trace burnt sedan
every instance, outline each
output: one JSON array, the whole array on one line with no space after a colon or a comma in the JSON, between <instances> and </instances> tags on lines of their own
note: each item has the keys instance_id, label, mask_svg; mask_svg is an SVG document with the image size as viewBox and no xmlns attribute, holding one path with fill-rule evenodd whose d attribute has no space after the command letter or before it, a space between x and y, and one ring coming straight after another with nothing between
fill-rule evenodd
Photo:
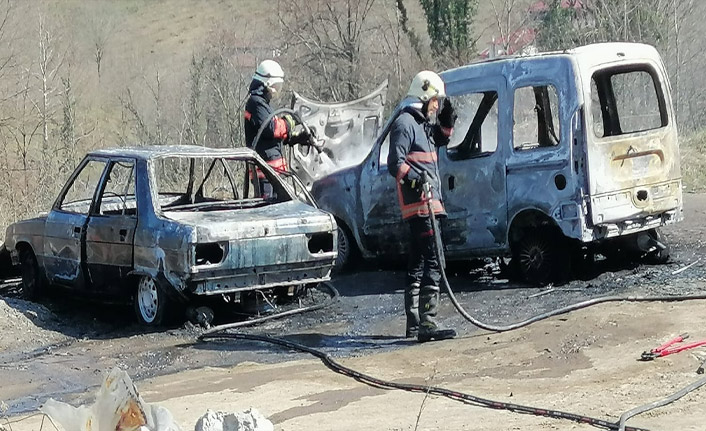
<instances>
[{"instance_id":1,"label":"burnt sedan","mask_svg":"<svg viewBox=\"0 0 706 431\"><path fill-rule=\"evenodd\" d=\"M295 177L282 178L249 149L216 149L191 146L170 146L109 149L92 152L84 158L67 182L47 215L14 223L8 227L5 241L15 264L21 265L23 292L27 298L35 298L52 285L68 288L87 294L132 300L138 320L146 325L159 325L188 303L206 299L237 303L244 297L258 293L261 297L328 280L336 257L336 224L332 216L317 208ZM257 181L252 181L257 176L264 177L274 186L273 198L263 198Z\"/></svg>"}]
</instances>

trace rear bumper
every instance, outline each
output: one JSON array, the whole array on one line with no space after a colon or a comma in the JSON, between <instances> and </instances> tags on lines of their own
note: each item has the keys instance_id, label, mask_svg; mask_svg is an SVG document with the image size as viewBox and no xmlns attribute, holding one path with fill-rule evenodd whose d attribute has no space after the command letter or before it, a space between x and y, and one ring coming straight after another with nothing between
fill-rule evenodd
<instances>
[{"instance_id":1,"label":"rear bumper","mask_svg":"<svg viewBox=\"0 0 706 431\"><path fill-rule=\"evenodd\" d=\"M187 282L187 290L194 295L213 295L264 289L283 286L317 283L330 280L330 275L336 256L335 252L330 254L330 258L309 262L301 262L293 264L284 264L254 267L235 270L218 270L201 272L192 276Z\"/></svg>"},{"instance_id":2,"label":"rear bumper","mask_svg":"<svg viewBox=\"0 0 706 431\"><path fill-rule=\"evenodd\" d=\"M657 184L638 186L628 189L593 197L591 199L591 212L594 220L593 239L599 239L612 238L672 224L683 220L683 209L681 185L681 180L673 180Z\"/></svg>"},{"instance_id":3,"label":"rear bumper","mask_svg":"<svg viewBox=\"0 0 706 431\"><path fill-rule=\"evenodd\" d=\"M683 210L681 206L680 207L666 211L660 214L640 217L619 222L599 225L594 228L594 239L604 239L613 238L643 231L673 224L683 220Z\"/></svg>"}]
</instances>

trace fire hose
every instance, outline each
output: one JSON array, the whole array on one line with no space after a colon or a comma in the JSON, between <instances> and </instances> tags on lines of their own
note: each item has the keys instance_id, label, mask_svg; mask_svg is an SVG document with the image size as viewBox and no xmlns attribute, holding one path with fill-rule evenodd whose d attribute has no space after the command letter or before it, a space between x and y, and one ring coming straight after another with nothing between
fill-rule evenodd
<instances>
[{"instance_id":1,"label":"fire hose","mask_svg":"<svg viewBox=\"0 0 706 431\"><path fill-rule=\"evenodd\" d=\"M573 413L491 400L464 393L433 386L397 383L379 379L344 366L323 351L294 342L266 335L225 332L229 329L254 325L264 321L323 308L331 304L338 299L338 293L334 287L326 283L322 285L331 291L331 298L326 303L252 320L216 326L205 331L198 339L205 341L215 339L229 339L259 341L310 354L320 359L329 369L374 387L420 392L436 395L463 402L484 407L584 423L600 428L623 431L644 431L646 429L626 426L625 422L630 418L650 410L672 403L692 391L706 385L706 378L702 378L664 399L640 406L623 413L617 423ZM495 325L482 322L468 313L458 301L448 281L444 266L443 245L438 224L432 205L430 184L423 177L423 191L434 233L434 251L440 263L441 281L452 303L462 317L479 328L495 332L504 332L520 328L548 318L602 303L615 302L670 302L706 299L705 294L662 296L605 296L584 301L539 314L522 321L506 325ZM296 112L285 108L273 112L257 133L253 145L254 150L267 123L276 115L288 112L307 128ZM314 145L320 153L322 149Z\"/></svg>"},{"instance_id":2,"label":"fire hose","mask_svg":"<svg viewBox=\"0 0 706 431\"><path fill-rule=\"evenodd\" d=\"M439 227L432 205L432 193L430 184L423 174L422 184L423 188L423 198L426 202L434 233L434 251L440 263L441 280L452 303L462 317L479 328L496 332L504 332L520 328L545 319L598 304L612 302L673 302L691 300L701 300L706 299L706 294L660 296L621 296L617 295L600 297L580 302L536 315L525 320L504 326L488 324L477 319L468 313L458 301L447 279L444 266L443 245ZM619 422L616 428L620 431L630 430L625 424L628 419L637 415L674 402L688 393L706 385L706 378L702 378L687 386L672 395L661 400L637 407L621 415Z\"/></svg>"}]
</instances>

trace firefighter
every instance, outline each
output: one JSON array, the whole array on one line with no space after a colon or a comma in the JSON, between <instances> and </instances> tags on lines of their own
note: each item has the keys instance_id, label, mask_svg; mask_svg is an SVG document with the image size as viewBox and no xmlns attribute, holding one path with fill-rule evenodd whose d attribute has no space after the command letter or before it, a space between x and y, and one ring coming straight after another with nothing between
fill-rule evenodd
<instances>
[{"instance_id":1,"label":"firefighter","mask_svg":"<svg viewBox=\"0 0 706 431\"><path fill-rule=\"evenodd\" d=\"M405 289L406 338L417 337L419 342L452 338L456 336L454 329L440 329L435 321L439 301L440 263L435 252L435 234L429 212L428 204L423 195L423 182L428 182L434 196L431 203L435 216L444 217L445 212L442 202L440 179L437 160L437 147L447 145L456 119L451 102L445 98L445 85L439 75L430 71L423 71L414 76L407 95L413 102L403 109L391 127L388 160L388 171L397 181L397 192L403 218L408 224L411 233L407 282ZM438 112L436 124L429 121ZM443 99L443 108L439 109Z\"/></svg>"},{"instance_id":2,"label":"firefighter","mask_svg":"<svg viewBox=\"0 0 706 431\"><path fill-rule=\"evenodd\" d=\"M254 144L254 140L261 126L273 112L270 104L272 97L282 90L284 79L284 73L280 65L275 60L264 60L258 66L253 76L249 91L249 97L245 105L244 120L244 128L247 147L252 148ZM308 143L311 139L307 129L296 123L290 114L272 117L263 131L256 146L257 153L277 172L287 172L287 165L283 156L282 143L291 145ZM256 172L260 192L265 199L273 197L273 187L259 169Z\"/></svg>"}]
</instances>

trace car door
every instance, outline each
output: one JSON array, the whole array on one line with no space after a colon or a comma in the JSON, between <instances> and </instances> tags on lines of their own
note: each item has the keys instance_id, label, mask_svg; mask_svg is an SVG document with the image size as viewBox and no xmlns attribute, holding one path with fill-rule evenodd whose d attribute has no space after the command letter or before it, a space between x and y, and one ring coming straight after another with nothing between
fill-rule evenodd
<instances>
[{"instance_id":1,"label":"car door","mask_svg":"<svg viewBox=\"0 0 706 431\"><path fill-rule=\"evenodd\" d=\"M53 283L73 288L82 288L85 284L85 250L82 246L85 242L85 228L97 189L108 163L105 159L89 156L82 161L62 190L47 218L45 226L44 247L46 277Z\"/></svg>"},{"instance_id":2,"label":"car door","mask_svg":"<svg viewBox=\"0 0 706 431\"><path fill-rule=\"evenodd\" d=\"M508 132L510 119L504 106L509 106L505 80L502 76L447 82L447 93L459 116L448 146L440 150L439 159L444 203L448 216L442 222L442 231L446 252L451 257L467 257L500 253L506 248L507 210L506 172L505 165L510 137Z\"/></svg>"},{"instance_id":3,"label":"car door","mask_svg":"<svg viewBox=\"0 0 706 431\"><path fill-rule=\"evenodd\" d=\"M379 255L398 255L406 252L409 234L407 225L402 220L396 182L389 172L387 163L390 141L389 131L394 120L406 105L404 100L391 116L361 170L360 191L360 198L362 213L362 237L368 249Z\"/></svg>"},{"instance_id":4,"label":"car door","mask_svg":"<svg viewBox=\"0 0 706 431\"><path fill-rule=\"evenodd\" d=\"M134 234L138 223L135 171L135 159L113 159L110 164L99 189L95 203L88 218L86 227L85 254L89 283L94 290L107 292L118 291L122 280L133 267Z\"/></svg>"},{"instance_id":5,"label":"car door","mask_svg":"<svg viewBox=\"0 0 706 431\"><path fill-rule=\"evenodd\" d=\"M302 120L315 132L318 139L323 146L323 151L320 153L308 146L297 145L289 148L288 161L291 169L309 189L315 181L335 172L358 165L366 158L375 142L382 120L383 111L385 106L388 83L386 81L372 93L362 98L350 102L334 103L323 103L309 100L295 92L292 101L292 109L298 112Z\"/></svg>"}]
</instances>

